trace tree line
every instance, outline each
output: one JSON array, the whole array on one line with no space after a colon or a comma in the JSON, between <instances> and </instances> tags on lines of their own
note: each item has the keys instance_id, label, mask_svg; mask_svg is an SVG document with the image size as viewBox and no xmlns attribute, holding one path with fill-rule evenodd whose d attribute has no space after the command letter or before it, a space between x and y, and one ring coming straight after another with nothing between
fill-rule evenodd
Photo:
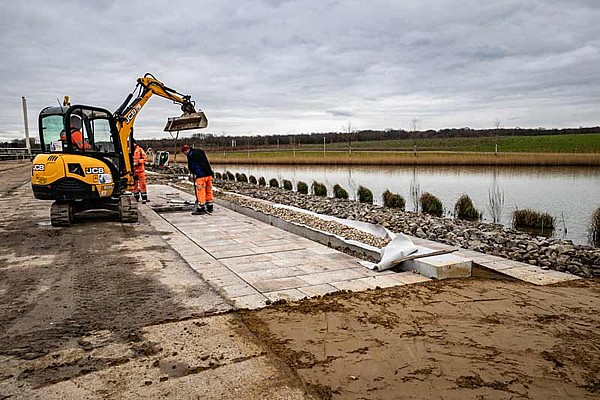
<instances>
[{"instance_id":1,"label":"tree line","mask_svg":"<svg viewBox=\"0 0 600 400\"><path fill-rule=\"evenodd\" d=\"M408 131L400 129L372 130L361 130L346 132L313 133L305 134L257 135L248 136L230 135L220 135L209 133L199 133L187 138L181 138L177 139L178 144L186 143L194 147L209 147L219 149L229 149L233 147L239 149L266 147L280 147L287 148L305 145L316 145L323 144L324 139L327 144L340 143L348 143L366 141L395 140L412 140L444 138L493 137L555 135L578 134L589 134L600 133L600 127L589 127L553 129L539 128L520 128L474 129L466 128L449 128L437 130L413 131ZM164 139L140 140L143 146L155 149L171 149L175 146L174 139L166 138Z\"/></svg>"},{"instance_id":2,"label":"tree line","mask_svg":"<svg viewBox=\"0 0 600 400\"><path fill-rule=\"evenodd\" d=\"M313 144L323 144L324 138L326 143L348 143L366 141L395 140L413 140L441 138L496 137L580 134L587 134L600 133L600 126L594 127L564 128L493 128L489 129L449 128L437 130L411 131L400 129L370 130L360 130L344 132L310 133L294 134L242 136L238 135L227 135L208 133L198 133L186 138L179 138L176 144L186 143L196 147L208 147L220 149L230 149L234 147L238 149L279 146L285 148ZM156 150L165 149L172 149L175 145L175 140L171 138L138 140L146 148L151 147ZM25 138L0 143L0 148L19 147L25 147ZM39 148L39 141L37 137L29 139L33 149Z\"/></svg>"}]
</instances>

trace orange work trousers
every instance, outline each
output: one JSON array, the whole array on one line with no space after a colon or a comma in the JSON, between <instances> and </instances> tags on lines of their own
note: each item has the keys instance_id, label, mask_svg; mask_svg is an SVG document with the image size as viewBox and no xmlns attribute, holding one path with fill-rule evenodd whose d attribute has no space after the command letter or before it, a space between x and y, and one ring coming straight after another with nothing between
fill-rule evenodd
<instances>
[{"instance_id":1,"label":"orange work trousers","mask_svg":"<svg viewBox=\"0 0 600 400\"><path fill-rule=\"evenodd\" d=\"M134 184L133 193L138 193L140 192L145 194L147 190L147 183L146 178L145 171L141 171L143 172L134 172Z\"/></svg>"},{"instance_id":2,"label":"orange work trousers","mask_svg":"<svg viewBox=\"0 0 600 400\"><path fill-rule=\"evenodd\" d=\"M213 201L212 178L212 176L208 176L206 177L200 177L195 180L196 192L196 198L199 205L203 205L207 203L207 202L212 203Z\"/></svg>"}]
</instances>

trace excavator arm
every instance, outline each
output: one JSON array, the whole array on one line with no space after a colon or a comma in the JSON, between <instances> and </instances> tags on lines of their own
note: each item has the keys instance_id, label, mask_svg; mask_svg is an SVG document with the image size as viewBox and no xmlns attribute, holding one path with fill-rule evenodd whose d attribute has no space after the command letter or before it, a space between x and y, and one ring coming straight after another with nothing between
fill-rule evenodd
<instances>
[{"instance_id":1,"label":"excavator arm","mask_svg":"<svg viewBox=\"0 0 600 400\"><path fill-rule=\"evenodd\" d=\"M175 103L180 105L183 113L180 117L169 118L165 131L181 131L185 130L205 128L208 123L207 118L201 110L196 111L194 102L191 100L191 96L182 94L173 89L166 86L152 75L147 73L142 78L138 78L137 83L136 90L128 95L126 99L120 107L114 112L114 116L119 134L120 145L124 152L125 169L121 178L127 179L127 184L128 188L132 188L134 183L131 153L129 139L133 133L133 125L138 114L150 98L155 95L171 100Z\"/></svg>"}]
</instances>

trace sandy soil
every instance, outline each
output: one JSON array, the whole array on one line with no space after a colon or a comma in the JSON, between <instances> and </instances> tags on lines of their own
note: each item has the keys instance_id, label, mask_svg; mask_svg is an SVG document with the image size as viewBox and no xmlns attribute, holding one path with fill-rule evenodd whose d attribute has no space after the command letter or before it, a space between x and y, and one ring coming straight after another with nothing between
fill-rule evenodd
<instances>
[{"instance_id":1,"label":"sandy soil","mask_svg":"<svg viewBox=\"0 0 600 400\"><path fill-rule=\"evenodd\" d=\"M242 314L244 322L265 341L268 347L297 371L308 384L318 387L323 398L356 399L428 399L432 398L455 399L477 398L494 399L533 399L598 398L600 394L600 281L587 281L552 287L535 287L524 283L473 278L467 280L441 281L359 293L347 293L293 303L276 305L271 308Z\"/></svg>"}]
</instances>

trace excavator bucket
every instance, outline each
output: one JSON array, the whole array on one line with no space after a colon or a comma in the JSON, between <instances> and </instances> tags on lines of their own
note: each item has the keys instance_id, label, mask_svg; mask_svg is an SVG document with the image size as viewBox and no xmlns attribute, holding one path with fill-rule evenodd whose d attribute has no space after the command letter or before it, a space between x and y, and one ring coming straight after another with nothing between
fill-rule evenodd
<instances>
[{"instance_id":1,"label":"excavator bucket","mask_svg":"<svg viewBox=\"0 0 600 400\"><path fill-rule=\"evenodd\" d=\"M189 130L194 129L199 129L206 128L208 124L207 118L203 111L198 112L194 113L183 114L179 117L173 117L169 118L165 127L164 130L168 132Z\"/></svg>"}]
</instances>

